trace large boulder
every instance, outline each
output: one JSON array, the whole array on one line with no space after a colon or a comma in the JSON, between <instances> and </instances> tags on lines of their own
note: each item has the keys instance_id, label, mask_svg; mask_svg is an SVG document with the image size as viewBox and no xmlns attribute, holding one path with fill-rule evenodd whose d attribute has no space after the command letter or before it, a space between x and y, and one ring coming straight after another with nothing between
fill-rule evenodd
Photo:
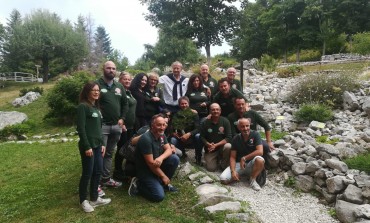
<instances>
[{"instance_id":1,"label":"large boulder","mask_svg":"<svg viewBox=\"0 0 370 223\"><path fill-rule=\"evenodd\" d=\"M346 110L354 111L357 110L360 106L358 101L356 97L353 93L346 91L343 94L343 108Z\"/></svg>"},{"instance_id":2,"label":"large boulder","mask_svg":"<svg viewBox=\"0 0 370 223\"><path fill-rule=\"evenodd\" d=\"M364 101L363 106L362 104L362 109L366 112L369 117L370 117L370 96L368 96Z\"/></svg>"},{"instance_id":3,"label":"large boulder","mask_svg":"<svg viewBox=\"0 0 370 223\"><path fill-rule=\"evenodd\" d=\"M18 124L23 122L27 120L28 118L26 114L19 112L14 111L8 112L4 112L0 111L0 130L1 130L7 126Z\"/></svg>"},{"instance_id":4,"label":"large boulder","mask_svg":"<svg viewBox=\"0 0 370 223\"><path fill-rule=\"evenodd\" d=\"M12 103L13 106L16 107L20 107L28 104L38 99L41 95L40 93L36 92L29 92L25 95L19 98L16 98Z\"/></svg>"}]
</instances>

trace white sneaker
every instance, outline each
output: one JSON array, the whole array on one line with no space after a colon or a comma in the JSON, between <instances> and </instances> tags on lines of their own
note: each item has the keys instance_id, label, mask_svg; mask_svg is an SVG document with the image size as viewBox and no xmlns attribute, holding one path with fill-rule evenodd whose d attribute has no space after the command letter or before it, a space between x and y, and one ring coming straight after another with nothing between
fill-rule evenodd
<instances>
[{"instance_id":1,"label":"white sneaker","mask_svg":"<svg viewBox=\"0 0 370 223\"><path fill-rule=\"evenodd\" d=\"M98 189L98 196L101 197L105 196L105 193L101 188L99 184Z\"/></svg>"},{"instance_id":2,"label":"white sneaker","mask_svg":"<svg viewBox=\"0 0 370 223\"><path fill-rule=\"evenodd\" d=\"M80 205L83 210L87 213L93 212L94 210L94 209L91 205L88 200L84 200Z\"/></svg>"},{"instance_id":3,"label":"white sneaker","mask_svg":"<svg viewBox=\"0 0 370 223\"><path fill-rule=\"evenodd\" d=\"M251 188L257 191L261 190L261 188L257 182L255 181L257 180L251 180L250 185Z\"/></svg>"},{"instance_id":4,"label":"white sneaker","mask_svg":"<svg viewBox=\"0 0 370 223\"><path fill-rule=\"evenodd\" d=\"M93 207L95 207L108 204L112 201L111 200L110 198L104 198L106 199L99 197L98 197L96 201L90 201L90 205Z\"/></svg>"}]
</instances>

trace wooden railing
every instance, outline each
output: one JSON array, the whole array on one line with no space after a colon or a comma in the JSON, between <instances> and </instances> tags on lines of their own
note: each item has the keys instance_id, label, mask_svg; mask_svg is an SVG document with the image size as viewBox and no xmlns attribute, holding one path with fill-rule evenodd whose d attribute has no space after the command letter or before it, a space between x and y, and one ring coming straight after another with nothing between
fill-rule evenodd
<instances>
[{"instance_id":1,"label":"wooden railing","mask_svg":"<svg viewBox=\"0 0 370 223\"><path fill-rule=\"evenodd\" d=\"M38 79L35 74L20 72L10 72L6 73L0 73L0 81L7 81L24 82L32 82L43 81Z\"/></svg>"}]
</instances>

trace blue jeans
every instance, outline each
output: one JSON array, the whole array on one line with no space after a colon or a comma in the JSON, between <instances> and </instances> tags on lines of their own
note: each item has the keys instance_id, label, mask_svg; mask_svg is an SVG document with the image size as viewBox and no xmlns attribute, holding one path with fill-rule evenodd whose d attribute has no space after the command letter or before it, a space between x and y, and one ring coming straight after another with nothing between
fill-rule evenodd
<instances>
[{"instance_id":1,"label":"blue jeans","mask_svg":"<svg viewBox=\"0 0 370 223\"><path fill-rule=\"evenodd\" d=\"M80 203L87 199L88 189L88 185L90 181L90 200L94 201L97 200L98 196L98 186L99 184L102 171L103 163L103 159L101 151L101 146L98 147L94 148L93 149L93 156L92 157L88 157L85 155L85 151L80 151L81 160L82 164L82 174L80 179L79 188L79 193Z\"/></svg>"},{"instance_id":2,"label":"blue jeans","mask_svg":"<svg viewBox=\"0 0 370 223\"><path fill-rule=\"evenodd\" d=\"M163 185L163 183L159 177L153 174L151 174L151 175L143 177L138 177L138 181L137 183L139 194L143 196L145 198L151 201L155 202L159 202L163 200L165 196ZM170 180L173 176L178 166L180 161L178 156L174 154L173 154L164 160L160 168Z\"/></svg>"},{"instance_id":3,"label":"blue jeans","mask_svg":"<svg viewBox=\"0 0 370 223\"><path fill-rule=\"evenodd\" d=\"M189 145L194 146L195 150L196 159L197 158L201 159L202 155L203 144L200 137L200 133L196 133L198 134L193 135L191 139L192 139L192 143ZM181 140L175 137L171 137L171 144L175 145L176 148L180 149L183 153L183 154L185 153L184 149L187 144L182 142Z\"/></svg>"},{"instance_id":4,"label":"blue jeans","mask_svg":"<svg viewBox=\"0 0 370 223\"><path fill-rule=\"evenodd\" d=\"M116 125L107 125L103 124L102 127L103 139L106 146L106 150L105 155L103 159L103 166L102 179L104 180L108 180L111 176L112 162L112 158L114 154L116 149L117 143L119 141L121 133L122 133L122 129L118 124Z\"/></svg>"}]
</instances>

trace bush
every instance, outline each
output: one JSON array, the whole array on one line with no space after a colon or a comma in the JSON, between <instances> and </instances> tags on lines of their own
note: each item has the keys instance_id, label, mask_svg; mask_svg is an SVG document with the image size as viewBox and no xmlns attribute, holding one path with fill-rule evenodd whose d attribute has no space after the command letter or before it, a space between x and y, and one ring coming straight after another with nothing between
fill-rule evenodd
<instances>
[{"instance_id":1,"label":"bush","mask_svg":"<svg viewBox=\"0 0 370 223\"><path fill-rule=\"evenodd\" d=\"M361 154L355 157L344 160L344 161L348 166L349 168L367 172L369 175L370 173L370 161L369 163L370 157L370 152L366 153L368 154Z\"/></svg>"},{"instance_id":2,"label":"bush","mask_svg":"<svg viewBox=\"0 0 370 223\"><path fill-rule=\"evenodd\" d=\"M275 71L275 70L277 66L277 60L273 58L273 57L266 54L263 54L257 64L258 67L264 71L272 72Z\"/></svg>"},{"instance_id":3,"label":"bush","mask_svg":"<svg viewBox=\"0 0 370 223\"><path fill-rule=\"evenodd\" d=\"M370 54L370 32L365 32L363 33L358 33L353 36L353 52L356 53L363 55L365 55Z\"/></svg>"},{"instance_id":4,"label":"bush","mask_svg":"<svg viewBox=\"0 0 370 223\"><path fill-rule=\"evenodd\" d=\"M334 145L338 142L339 142L339 139L337 138L329 139L327 135L321 135L323 136L319 136L315 138L316 142L329 144Z\"/></svg>"},{"instance_id":5,"label":"bush","mask_svg":"<svg viewBox=\"0 0 370 223\"><path fill-rule=\"evenodd\" d=\"M278 77L283 78L299 76L302 72L303 71L303 67L298 65L292 65L285 68L282 68L277 71L278 73Z\"/></svg>"},{"instance_id":6,"label":"bush","mask_svg":"<svg viewBox=\"0 0 370 223\"><path fill-rule=\"evenodd\" d=\"M24 134L27 134L30 130L36 126L34 122L30 120L26 121L26 122L9 126L7 126L1 130L0 131L0 140L6 140L9 136L13 135L17 137L19 137Z\"/></svg>"},{"instance_id":7,"label":"bush","mask_svg":"<svg viewBox=\"0 0 370 223\"><path fill-rule=\"evenodd\" d=\"M319 104L313 103L311 104L305 104L294 114L296 118L298 121L309 122L314 121L325 122L331 120L333 117L333 113L330 107L326 105L322 104Z\"/></svg>"},{"instance_id":8,"label":"bush","mask_svg":"<svg viewBox=\"0 0 370 223\"><path fill-rule=\"evenodd\" d=\"M342 96L345 91L352 91L359 88L358 74L344 73L339 72L330 74L321 72L319 73L307 75L300 80L298 84L294 85L290 95L288 99L291 103L299 104L303 104L307 103L316 102L334 107L341 107L343 100Z\"/></svg>"},{"instance_id":9,"label":"bush","mask_svg":"<svg viewBox=\"0 0 370 223\"><path fill-rule=\"evenodd\" d=\"M74 122L76 114L76 110L78 103L79 98L79 94L84 84L91 80L95 79L94 75L85 71L81 71L74 73L70 76L62 79L53 87L51 91L47 96L47 103L50 108L50 110L44 118L54 118L60 123L68 124Z\"/></svg>"},{"instance_id":10,"label":"bush","mask_svg":"<svg viewBox=\"0 0 370 223\"><path fill-rule=\"evenodd\" d=\"M320 61L321 59L321 55L320 51L316 50L301 50L300 53L300 62L315 61ZM292 63L292 62L296 62L296 54L294 53L287 58L287 62Z\"/></svg>"},{"instance_id":11,"label":"bush","mask_svg":"<svg viewBox=\"0 0 370 223\"><path fill-rule=\"evenodd\" d=\"M33 88L29 88L31 89L24 88L20 90L19 96L21 97L27 94L27 93L33 91L31 92L36 92L40 93L41 96L43 94L43 90L45 90L41 87L35 87Z\"/></svg>"}]
</instances>

